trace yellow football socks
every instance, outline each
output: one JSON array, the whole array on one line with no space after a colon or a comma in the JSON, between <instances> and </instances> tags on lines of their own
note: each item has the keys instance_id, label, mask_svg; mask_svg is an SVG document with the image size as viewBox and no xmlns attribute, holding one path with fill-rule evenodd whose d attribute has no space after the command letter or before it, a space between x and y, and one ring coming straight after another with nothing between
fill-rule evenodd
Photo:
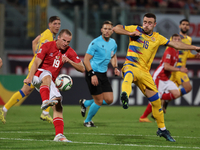
<instances>
[{"instance_id":1,"label":"yellow football socks","mask_svg":"<svg viewBox=\"0 0 200 150\"><path fill-rule=\"evenodd\" d=\"M14 94L13 95L9 100L4 106L7 110L8 110L19 101L25 96L23 95L22 97L22 94L18 91Z\"/></svg>"},{"instance_id":2,"label":"yellow football socks","mask_svg":"<svg viewBox=\"0 0 200 150\"><path fill-rule=\"evenodd\" d=\"M44 111L49 113L50 109L50 107L49 107L45 110Z\"/></svg>"},{"instance_id":3,"label":"yellow football socks","mask_svg":"<svg viewBox=\"0 0 200 150\"><path fill-rule=\"evenodd\" d=\"M122 93L124 90L127 94L129 96L132 90L132 85L133 77L132 73L127 73L125 76L125 77L122 84L122 91L121 89Z\"/></svg>"},{"instance_id":4,"label":"yellow football socks","mask_svg":"<svg viewBox=\"0 0 200 150\"><path fill-rule=\"evenodd\" d=\"M163 111L161 107L161 100L159 99L157 100L156 100L152 102L151 101L152 107L152 112L155 119L156 117L156 123L157 121L158 128L164 128L165 126L164 122L164 118Z\"/></svg>"}]
</instances>

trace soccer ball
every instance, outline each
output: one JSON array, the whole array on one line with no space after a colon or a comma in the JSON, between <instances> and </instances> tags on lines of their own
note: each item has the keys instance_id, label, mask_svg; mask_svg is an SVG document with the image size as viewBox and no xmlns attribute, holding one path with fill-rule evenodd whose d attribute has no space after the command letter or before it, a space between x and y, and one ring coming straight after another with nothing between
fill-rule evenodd
<instances>
[{"instance_id":1,"label":"soccer ball","mask_svg":"<svg viewBox=\"0 0 200 150\"><path fill-rule=\"evenodd\" d=\"M61 91L65 91L70 90L73 84L72 78L68 75L64 74L60 74L60 76L59 74L55 81L55 84L57 88Z\"/></svg>"}]
</instances>

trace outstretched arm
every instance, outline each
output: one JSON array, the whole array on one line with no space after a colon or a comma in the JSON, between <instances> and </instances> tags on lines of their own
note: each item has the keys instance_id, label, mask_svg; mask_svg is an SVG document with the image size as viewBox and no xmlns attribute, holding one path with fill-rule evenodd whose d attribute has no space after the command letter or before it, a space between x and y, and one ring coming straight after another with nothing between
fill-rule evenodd
<instances>
[{"instance_id":1,"label":"outstretched arm","mask_svg":"<svg viewBox=\"0 0 200 150\"><path fill-rule=\"evenodd\" d=\"M164 69L168 71L174 72L178 71L186 73L188 72L188 69L184 67L179 68L172 66L168 63L165 62L164 65Z\"/></svg>"},{"instance_id":2,"label":"outstretched arm","mask_svg":"<svg viewBox=\"0 0 200 150\"><path fill-rule=\"evenodd\" d=\"M197 52L200 51L200 47L195 46L193 45L189 45L182 42L174 41L170 41L168 44L168 46L172 47L176 49L185 50L196 50Z\"/></svg>"},{"instance_id":3,"label":"outstretched arm","mask_svg":"<svg viewBox=\"0 0 200 150\"><path fill-rule=\"evenodd\" d=\"M66 62L72 65L76 70L83 73L84 71L85 73L85 68L82 62L82 61L78 63L76 63L68 58L69 57L64 56L63 58L62 56L62 60L64 64Z\"/></svg>"},{"instance_id":4,"label":"outstretched arm","mask_svg":"<svg viewBox=\"0 0 200 150\"><path fill-rule=\"evenodd\" d=\"M141 33L137 31L131 32L128 31L124 29L122 25L115 25L117 26L113 27L113 31L118 34L132 36L140 36Z\"/></svg>"}]
</instances>

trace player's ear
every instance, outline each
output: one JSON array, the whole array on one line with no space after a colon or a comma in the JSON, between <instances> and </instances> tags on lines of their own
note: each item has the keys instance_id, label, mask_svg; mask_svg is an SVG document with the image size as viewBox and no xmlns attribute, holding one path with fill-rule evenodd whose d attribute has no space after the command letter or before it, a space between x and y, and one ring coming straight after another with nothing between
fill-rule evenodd
<instances>
[{"instance_id":1,"label":"player's ear","mask_svg":"<svg viewBox=\"0 0 200 150\"><path fill-rule=\"evenodd\" d=\"M154 26L155 28L157 24L157 23L155 21Z\"/></svg>"}]
</instances>

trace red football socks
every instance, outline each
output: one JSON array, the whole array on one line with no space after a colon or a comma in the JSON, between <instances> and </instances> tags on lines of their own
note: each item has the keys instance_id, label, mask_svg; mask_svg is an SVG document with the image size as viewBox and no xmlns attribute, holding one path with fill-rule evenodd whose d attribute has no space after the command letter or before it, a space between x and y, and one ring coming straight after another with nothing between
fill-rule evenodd
<instances>
[{"instance_id":1,"label":"red football socks","mask_svg":"<svg viewBox=\"0 0 200 150\"><path fill-rule=\"evenodd\" d=\"M42 85L44 86L40 86L40 93L42 100L42 101L47 100L49 100L50 91L48 86L46 85Z\"/></svg>"},{"instance_id":2,"label":"red football socks","mask_svg":"<svg viewBox=\"0 0 200 150\"><path fill-rule=\"evenodd\" d=\"M175 98L172 93L165 93L163 94L161 99L164 100L174 100Z\"/></svg>"},{"instance_id":3,"label":"red football socks","mask_svg":"<svg viewBox=\"0 0 200 150\"><path fill-rule=\"evenodd\" d=\"M149 103L146 108L145 112L143 114L140 118L146 118L152 111L152 107L151 103Z\"/></svg>"},{"instance_id":4,"label":"red football socks","mask_svg":"<svg viewBox=\"0 0 200 150\"><path fill-rule=\"evenodd\" d=\"M53 123L55 128L55 135L59 134L59 133L63 134L64 129L64 125L63 118L57 117L53 119Z\"/></svg>"}]
</instances>

